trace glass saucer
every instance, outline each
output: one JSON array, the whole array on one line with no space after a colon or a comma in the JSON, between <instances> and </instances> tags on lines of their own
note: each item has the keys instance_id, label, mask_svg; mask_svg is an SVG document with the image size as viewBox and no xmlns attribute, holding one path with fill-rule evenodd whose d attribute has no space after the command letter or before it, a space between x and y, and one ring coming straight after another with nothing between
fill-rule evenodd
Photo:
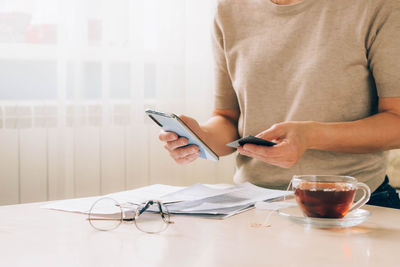
<instances>
[{"instance_id":1,"label":"glass saucer","mask_svg":"<svg viewBox=\"0 0 400 267\"><path fill-rule=\"evenodd\" d=\"M366 220L371 214L368 210L360 209L355 210L349 213L343 218L339 219L325 218L313 218L304 216L300 208L298 206L292 207L281 210L277 210L278 214L296 223L309 225L314 227L321 228L338 228L351 227L360 224Z\"/></svg>"}]
</instances>

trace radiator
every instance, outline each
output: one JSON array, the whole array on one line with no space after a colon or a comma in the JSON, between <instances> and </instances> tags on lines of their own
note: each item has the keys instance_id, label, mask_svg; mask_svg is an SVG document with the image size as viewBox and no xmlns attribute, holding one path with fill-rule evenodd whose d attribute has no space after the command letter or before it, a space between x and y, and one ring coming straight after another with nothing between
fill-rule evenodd
<instances>
[{"instance_id":1,"label":"radiator","mask_svg":"<svg viewBox=\"0 0 400 267\"><path fill-rule=\"evenodd\" d=\"M187 166L178 165L170 158L168 152L164 150L163 145L158 139L159 128L149 121L133 122L129 117L127 112L115 112L121 109L113 109L111 123L103 124L104 120L101 116L104 112L93 107L85 107L86 112L76 124L77 118L68 117L68 108L66 119L61 123L54 112L56 107L14 107L2 108L0 114L0 205L42 201L98 195L125 190L156 183L176 185L189 185L195 183L231 183L234 171L234 161L233 156L227 157L216 163L200 159Z\"/></svg>"}]
</instances>

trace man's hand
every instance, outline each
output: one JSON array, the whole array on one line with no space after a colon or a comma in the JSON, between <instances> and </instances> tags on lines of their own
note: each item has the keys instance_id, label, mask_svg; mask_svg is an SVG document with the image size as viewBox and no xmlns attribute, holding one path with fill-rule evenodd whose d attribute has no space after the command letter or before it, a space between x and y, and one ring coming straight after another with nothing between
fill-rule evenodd
<instances>
[{"instance_id":1,"label":"man's hand","mask_svg":"<svg viewBox=\"0 0 400 267\"><path fill-rule=\"evenodd\" d=\"M243 155L257 159L269 164L270 164L284 168L291 168L296 164L307 149L309 149L312 130L311 131L312 123L308 122L282 122L274 125L265 131L257 135L257 137L267 140L277 142L277 145L270 147L251 144L246 144L242 147L238 147L238 152Z\"/></svg>"},{"instance_id":2,"label":"man's hand","mask_svg":"<svg viewBox=\"0 0 400 267\"><path fill-rule=\"evenodd\" d=\"M165 143L164 148L169 151L170 155L177 163L182 164L187 164L192 162L198 158L200 154L199 148L195 145L188 146L188 139L183 137L178 138L177 134L172 132L168 132L162 131L159 135L159 139ZM202 131L197 121L192 118L182 115L179 118L183 121L200 137L202 136Z\"/></svg>"}]
</instances>

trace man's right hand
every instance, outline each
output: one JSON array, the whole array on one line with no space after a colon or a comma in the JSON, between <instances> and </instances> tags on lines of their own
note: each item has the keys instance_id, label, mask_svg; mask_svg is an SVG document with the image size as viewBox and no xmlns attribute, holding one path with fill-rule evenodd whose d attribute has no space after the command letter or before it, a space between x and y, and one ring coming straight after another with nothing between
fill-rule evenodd
<instances>
[{"instance_id":1,"label":"man's right hand","mask_svg":"<svg viewBox=\"0 0 400 267\"><path fill-rule=\"evenodd\" d=\"M168 132L162 131L159 135L159 139L165 143L164 148L169 151L170 155L177 163L182 164L187 164L192 162L198 158L200 154L200 151L197 145L188 145L188 139L184 137L179 137L175 132ZM184 116L180 116L180 119L184 121L197 135L201 129L197 121L189 117Z\"/></svg>"}]
</instances>

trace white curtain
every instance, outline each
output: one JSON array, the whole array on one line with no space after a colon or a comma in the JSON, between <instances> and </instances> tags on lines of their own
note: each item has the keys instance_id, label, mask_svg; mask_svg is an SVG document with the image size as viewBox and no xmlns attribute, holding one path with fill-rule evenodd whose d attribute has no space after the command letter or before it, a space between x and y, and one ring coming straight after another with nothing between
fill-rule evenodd
<instances>
[{"instance_id":1,"label":"white curtain","mask_svg":"<svg viewBox=\"0 0 400 267\"><path fill-rule=\"evenodd\" d=\"M0 172L3 203L25 202L96 194L125 189L156 182L176 184L186 184L194 182L218 182L221 177L228 182L233 169L230 163L215 166L203 161L191 167L181 168L173 164L156 139L158 129L144 116L144 109L150 108L192 116L202 122L211 114L213 79L210 33L214 0L0 0L0 147Z\"/></svg>"},{"instance_id":2,"label":"white curtain","mask_svg":"<svg viewBox=\"0 0 400 267\"><path fill-rule=\"evenodd\" d=\"M46 122L52 126L69 126L84 124L100 124L138 122L143 120L143 109L148 105L171 112L188 112L205 118L211 107L211 98L212 80L210 42L210 25L212 13L212 1L177 0L6 0L0 0L0 17L1 73L0 77L1 93L0 98L3 104L13 104L26 102L49 107L37 112L44 116L58 114L57 120L50 119ZM35 127L34 123L20 121L20 127Z\"/></svg>"}]
</instances>

